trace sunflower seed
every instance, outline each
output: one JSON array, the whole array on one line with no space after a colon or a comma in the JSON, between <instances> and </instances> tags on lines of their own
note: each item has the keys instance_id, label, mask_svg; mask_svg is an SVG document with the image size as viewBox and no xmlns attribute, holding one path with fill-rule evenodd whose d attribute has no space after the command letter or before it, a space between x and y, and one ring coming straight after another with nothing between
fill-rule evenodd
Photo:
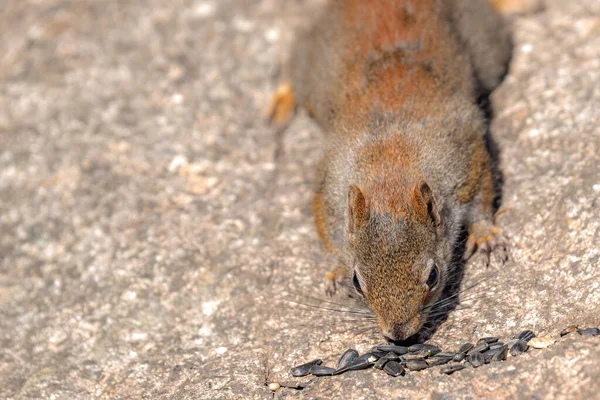
<instances>
[{"instance_id":1,"label":"sunflower seed","mask_svg":"<svg viewBox=\"0 0 600 400\"><path fill-rule=\"evenodd\" d=\"M422 350L424 346L423 344L415 344L408 347L409 352L413 353Z\"/></svg>"},{"instance_id":2,"label":"sunflower seed","mask_svg":"<svg viewBox=\"0 0 600 400\"><path fill-rule=\"evenodd\" d=\"M347 349L342 355L339 359L337 366L338 370L345 367L347 365L356 359L359 355L359 354L356 350L352 349Z\"/></svg>"},{"instance_id":3,"label":"sunflower seed","mask_svg":"<svg viewBox=\"0 0 600 400\"><path fill-rule=\"evenodd\" d=\"M457 371L459 371L467 367L463 364L450 364L452 365L447 365L440 368L440 373L449 375Z\"/></svg>"},{"instance_id":4,"label":"sunflower seed","mask_svg":"<svg viewBox=\"0 0 600 400\"><path fill-rule=\"evenodd\" d=\"M373 367L376 369L382 370L384 367L390 360L384 357L383 357L379 359L374 363Z\"/></svg>"},{"instance_id":5,"label":"sunflower seed","mask_svg":"<svg viewBox=\"0 0 600 400\"><path fill-rule=\"evenodd\" d=\"M596 328L587 328L589 329L577 330L577 331L580 335L587 336L596 336L600 335L600 329Z\"/></svg>"},{"instance_id":6,"label":"sunflower seed","mask_svg":"<svg viewBox=\"0 0 600 400\"><path fill-rule=\"evenodd\" d=\"M520 340L513 344L510 348L510 352L511 356L516 356L521 354L527 351L529 347L528 343L524 341Z\"/></svg>"},{"instance_id":7,"label":"sunflower seed","mask_svg":"<svg viewBox=\"0 0 600 400\"><path fill-rule=\"evenodd\" d=\"M529 330L524 330L515 336L516 339L523 340L527 342L529 342L532 338L536 337L535 333L533 331Z\"/></svg>"},{"instance_id":8,"label":"sunflower seed","mask_svg":"<svg viewBox=\"0 0 600 400\"><path fill-rule=\"evenodd\" d=\"M428 359L428 365L430 366L434 366L441 365L445 364L449 362L454 358L452 357L435 357Z\"/></svg>"},{"instance_id":9,"label":"sunflower seed","mask_svg":"<svg viewBox=\"0 0 600 400\"><path fill-rule=\"evenodd\" d=\"M374 347L371 351L392 352L397 353L395 354L401 355L405 354L409 352L408 348L404 346L390 345L379 345Z\"/></svg>"},{"instance_id":10,"label":"sunflower seed","mask_svg":"<svg viewBox=\"0 0 600 400\"><path fill-rule=\"evenodd\" d=\"M403 366L399 363L395 361L391 361L387 362L383 368L383 369L387 374L391 376L396 377L403 375L404 375L405 372Z\"/></svg>"},{"instance_id":11,"label":"sunflower seed","mask_svg":"<svg viewBox=\"0 0 600 400\"><path fill-rule=\"evenodd\" d=\"M479 344L485 343L489 344L497 342L499 339L499 337L483 337L485 338L481 338L478 340L476 345L481 345Z\"/></svg>"},{"instance_id":12,"label":"sunflower seed","mask_svg":"<svg viewBox=\"0 0 600 400\"><path fill-rule=\"evenodd\" d=\"M466 343L462 345L459 350L459 353L465 353L472 349L475 346L471 343Z\"/></svg>"},{"instance_id":13,"label":"sunflower seed","mask_svg":"<svg viewBox=\"0 0 600 400\"><path fill-rule=\"evenodd\" d=\"M493 362L502 361L506 359L508 351L508 347L507 345L503 345L493 356L491 360Z\"/></svg>"},{"instance_id":14,"label":"sunflower seed","mask_svg":"<svg viewBox=\"0 0 600 400\"><path fill-rule=\"evenodd\" d=\"M485 358L483 354L477 352L472 354L467 357L467 362L468 362L475 368L477 368L482 365L485 364Z\"/></svg>"},{"instance_id":15,"label":"sunflower seed","mask_svg":"<svg viewBox=\"0 0 600 400\"><path fill-rule=\"evenodd\" d=\"M488 350L489 350L489 345L486 343L484 342L474 347L469 351L467 352L467 356L477 353L482 353Z\"/></svg>"},{"instance_id":16,"label":"sunflower seed","mask_svg":"<svg viewBox=\"0 0 600 400\"><path fill-rule=\"evenodd\" d=\"M406 362L406 366L409 370L414 371L419 371L428 368L429 366L425 360L423 359L413 359L415 360L410 360Z\"/></svg>"},{"instance_id":17,"label":"sunflower seed","mask_svg":"<svg viewBox=\"0 0 600 400\"><path fill-rule=\"evenodd\" d=\"M567 335L578 330L578 327L573 325L566 328L560 332L560 336L562 337Z\"/></svg>"},{"instance_id":18,"label":"sunflower seed","mask_svg":"<svg viewBox=\"0 0 600 400\"><path fill-rule=\"evenodd\" d=\"M301 365L295 367L291 369L291 375L295 377L302 377L308 375L312 366L316 365L320 365L322 364L322 360L320 359L316 359Z\"/></svg>"},{"instance_id":19,"label":"sunflower seed","mask_svg":"<svg viewBox=\"0 0 600 400\"><path fill-rule=\"evenodd\" d=\"M310 369L310 373L315 376L331 376L335 374L336 372L337 371L333 368L327 367L319 365L313 365Z\"/></svg>"}]
</instances>

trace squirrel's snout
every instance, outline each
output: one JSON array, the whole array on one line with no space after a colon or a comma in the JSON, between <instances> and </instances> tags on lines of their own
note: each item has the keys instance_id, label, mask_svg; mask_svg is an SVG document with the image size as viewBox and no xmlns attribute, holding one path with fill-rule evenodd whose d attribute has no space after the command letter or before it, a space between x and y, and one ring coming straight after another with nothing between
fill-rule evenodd
<instances>
[{"instance_id":1,"label":"squirrel's snout","mask_svg":"<svg viewBox=\"0 0 600 400\"><path fill-rule=\"evenodd\" d=\"M395 341L399 341L404 340L412 336L418 332L420 328L421 324L419 318L417 317L411 320L404 323L394 323L390 325L389 329L382 329L382 333L388 340Z\"/></svg>"}]
</instances>

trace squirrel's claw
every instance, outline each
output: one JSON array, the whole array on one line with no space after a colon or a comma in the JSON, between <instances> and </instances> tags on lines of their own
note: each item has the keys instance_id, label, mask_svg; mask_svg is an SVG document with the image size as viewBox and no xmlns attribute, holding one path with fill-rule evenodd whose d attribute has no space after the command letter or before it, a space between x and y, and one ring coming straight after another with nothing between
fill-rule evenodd
<instances>
[{"instance_id":1,"label":"squirrel's claw","mask_svg":"<svg viewBox=\"0 0 600 400\"><path fill-rule=\"evenodd\" d=\"M486 256L486 267L489 266L491 252L498 249L501 263L508 261L508 254L506 240L501 234L501 229L490 224L482 223L474 223L469 228L469 235L465 247L464 259L467 260L473 256L478 251L484 253Z\"/></svg>"},{"instance_id":2,"label":"squirrel's claw","mask_svg":"<svg viewBox=\"0 0 600 400\"><path fill-rule=\"evenodd\" d=\"M278 125L283 125L289 121L295 112L296 106L296 99L291 84L287 83L282 83L277 88L274 94L267 113L269 121Z\"/></svg>"},{"instance_id":3,"label":"squirrel's claw","mask_svg":"<svg viewBox=\"0 0 600 400\"><path fill-rule=\"evenodd\" d=\"M346 277L346 273L345 268L338 266L331 271L325 274L325 276L328 282L327 283L326 294L331 297L337 292L337 287L340 282Z\"/></svg>"}]
</instances>

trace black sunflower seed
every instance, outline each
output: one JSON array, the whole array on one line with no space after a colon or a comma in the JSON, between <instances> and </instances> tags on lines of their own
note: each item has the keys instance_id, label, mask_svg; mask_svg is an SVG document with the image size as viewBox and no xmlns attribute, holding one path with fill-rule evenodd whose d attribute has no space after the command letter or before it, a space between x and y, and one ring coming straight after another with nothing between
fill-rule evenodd
<instances>
[{"instance_id":1,"label":"black sunflower seed","mask_svg":"<svg viewBox=\"0 0 600 400\"><path fill-rule=\"evenodd\" d=\"M497 342L499 339L499 337L483 337L485 338L481 338L478 340L476 345L481 345L479 344L485 343L489 344Z\"/></svg>"},{"instance_id":2,"label":"black sunflower seed","mask_svg":"<svg viewBox=\"0 0 600 400\"><path fill-rule=\"evenodd\" d=\"M452 357L432 357L434 358L429 358L428 361L429 366L434 366L441 365L445 364L449 362L454 358Z\"/></svg>"},{"instance_id":3,"label":"black sunflower seed","mask_svg":"<svg viewBox=\"0 0 600 400\"><path fill-rule=\"evenodd\" d=\"M475 346L471 343L466 343L462 345L458 351L460 353L465 353L472 349Z\"/></svg>"},{"instance_id":4,"label":"black sunflower seed","mask_svg":"<svg viewBox=\"0 0 600 400\"><path fill-rule=\"evenodd\" d=\"M379 359L374 363L373 367L376 369L382 370L384 368L385 364L389 362L390 360L385 357L383 357Z\"/></svg>"},{"instance_id":5,"label":"black sunflower seed","mask_svg":"<svg viewBox=\"0 0 600 400\"><path fill-rule=\"evenodd\" d=\"M406 362L406 366L409 370L414 371L419 371L428 368L429 366L425 360L423 359L414 359Z\"/></svg>"},{"instance_id":6,"label":"black sunflower seed","mask_svg":"<svg viewBox=\"0 0 600 400\"><path fill-rule=\"evenodd\" d=\"M426 345L428 344L424 345L422 349L414 353L415 354L420 354L425 356L426 357L434 356L442 351L439 347L432 345Z\"/></svg>"},{"instance_id":7,"label":"black sunflower seed","mask_svg":"<svg viewBox=\"0 0 600 400\"><path fill-rule=\"evenodd\" d=\"M331 376L335 374L336 372L337 371L333 368L327 367L319 365L313 365L310 369L310 373L315 376Z\"/></svg>"},{"instance_id":8,"label":"black sunflower seed","mask_svg":"<svg viewBox=\"0 0 600 400\"><path fill-rule=\"evenodd\" d=\"M399 363L395 361L391 361L387 362L383 368L383 369L387 374L391 376L396 377L403 375L405 371L404 370L403 366Z\"/></svg>"},{"instance_id":9,"label":"black sunflower seed","mask_svg":"<svg viewBox=\"0 0 600 400\"><path fill-rule=\"evenodd\" d=\"M399 355L401 355L405 354L409 352L408 348L404 346L390 345L378 345L373 348L372 351L391 352L393 352Z\"/></svg>"},{"instance_id":10,"label":"black sunflower seed","mask_svg":"<svg viewBox=\"0 0 600 400\"><path fill-rule=\"evenodd\" d=\"M505 344L505 343L500 341L489 345L491 351L492 350L493 350L501 348L506 345Z\"/></svg>"},{"instance_id":11,"label":"black sunflower seed","mask_svg":"<svg viewBox=\"0 0 600 400\"><path fill-rule=\"evenodd\" d=\"M507 356L508 352L508 347L507 345L503 345L493 356L491 360L492 362L496 362L505 360Z\"/></svg>"},{"instance_id":12,"label":"black sunflower seed","mask_svg":"<svg viewBox=\"0 0 600 400\"><path fill-rule=\"evenodd\" d=\"M515 336L515 339L524 340L525 342L529 342L532 338L536 337L535 333L533 331L529 330L524 330Z\"/></svg>"},{"instance_id":13,"label":"black sunflower seed","mask_svg":"<svg viewBox=\"0 0 600 400\"><path fill-rule=\"evenodd\" d=\"M527 343L528 342L522 341L524 340L520 340L513 344L510 348L510 353L512 356L516 356L521 354L527 351L529 347Z\"/></svg>"},{"instance_id":14,"label":"black sunflower seed","mask_svg":"<svg viewBox=\"0 0 600 400\"><path fill-rule=\"evenodd\" d=\"M453 361L458 362L462 361L466 357L466 353L458 353L453 357Z\"/></svg>"},{"instance_id":15,"label":"black sunflower seed","mask_svg":"<svg viewBox=\"0 0 600 400\"><path fill-rule=\"evenodd\" d=\"M359 354L356 350L352 349L347 349L342 355L339 359L337 366L338 370L345 367L347 365L356 359L359 355Z\"/></svg>"},{"instance_id":16,"label":"black sunflower seed","mask_svg":"<svg viewBox=\"0 0 600 400\"><path fill-rule=\"evenodd\" d=\"M371 367L379 358L370 353L367 353L358 357L350 363L344 367L336 370L336 374L340 374L347 371L358 370L365 369Z\"/></svg>"},{"instance_id":17,"label":"black sunflower seed","mask_svg":"<svg viewBox=\"0 0 600 400\"><path fill-rule=\"evenodd\" d=\"M409 352L413 353L422 350L424 346L423 344L415 344L408 347Z\"/></svg>"},{"instance_id":18,"label":"black sunflower seed","mask_svg":"<svg viewBox=\"0 0 600 400\"><path fill-rule=\"evenodd\" d=\"M452 365L447 365L440 368L440 373L449 375L457 371L459 371L467 367L463 364L450 364Z\"/></svg>"},{"instance_id":19,"label":"black sunflower seed","mask_svg":"<svg viewBox=\"0 0 600 400\"><path fill-rule=\"evenodd\" d=\"M402 361L417 360L423 360L425 357L425 355L421 354L407 354L399 357Z\"/></svg>"},{"instance_id":20,"label":"black sunflower seed","mask_svg":"<svg viewBox=\"0 0 600 400\"><path fill-rule=\"evenodd\" d=\"M587 336L596 336L600 335L600 329L596 328L587 328L589 329L577 330L577 331L580 335Z\"/></svg>"},{"instance_id":21,"label":"black sunflower seed","mask_svg":"<svg viewBox=\"0 0 600 400\"><path fill-rule=\"evenodd\" d=\"M489 344L488 344L484 342L474 347L469 351L467 353L468 356L477 353L482 353L488 350L489 350Z\"/></svg>"},{"instance_id":22,"label":"black sunflower seed","mask_svg":"<svg viewBox=\"0 0 600 400\"><path fill-rule=\"evenodd\" d=\"M468 362L475 368L477 368L482 365L485 364L485 358L483 354L477 352L472 354L467 357L467 362Z\"/></svg>"},{"instance_id":23,"label":"black sunflower seed","mask_svg":"<svg viewBox=\"0 0 600 400\"><path fill-rule=\"evenodd\" d=\"M449 351L445 351L443 352L438 353L433 356L434 357L438 358L439 357L453 357L458 353Z\"/></svg>"},{"instance_id":24,"label":"black sunflower seed","mask_svg":"<svg viewBox=\"0 0 600 400\"><path fill-rule=\"evenodd\" d=\"M314 365L318 365L322 364L322 360L320 359L316 359L301 365L295 367L291 369L291 372L292 376L297 377L302 377L308 375L312 366Z\"/></svg>"}]
</instances>

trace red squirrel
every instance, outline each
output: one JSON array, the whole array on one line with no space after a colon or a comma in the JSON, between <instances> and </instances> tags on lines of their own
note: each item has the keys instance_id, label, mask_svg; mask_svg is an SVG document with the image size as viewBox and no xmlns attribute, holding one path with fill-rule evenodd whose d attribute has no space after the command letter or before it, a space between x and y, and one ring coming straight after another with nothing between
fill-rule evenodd
<instances>
[{"instance_id":1,"label":"red squirrel","mask_svg":"<svg viewBox=\"0 0 600 400\"><path fill-rule=\"evenodd\" d=\"M304 108L326 133L325 153L320 163L312 206L317 230L326 250L338 254L342 266L329 277L335 281L346 277L376 316L379 330L388 340L403 340L417 333L427 318L427 309L439 298L448 276L448 268L462 228L466 227L468 234L464 255L466 259L478 250L488 252L503 244L500 229L495 226L493 201L495 193L490 156L484 139L488 123L476 99L483 93L490 93L501 81L506 72L511 53L510 33L502 15L523 6L522 0L422 0L334 0L329 2L322 16L308 33L297 40L286 75L276 91L270 110L271 121L286 124L299 106Z\"/></svg>"}]
</instances>

